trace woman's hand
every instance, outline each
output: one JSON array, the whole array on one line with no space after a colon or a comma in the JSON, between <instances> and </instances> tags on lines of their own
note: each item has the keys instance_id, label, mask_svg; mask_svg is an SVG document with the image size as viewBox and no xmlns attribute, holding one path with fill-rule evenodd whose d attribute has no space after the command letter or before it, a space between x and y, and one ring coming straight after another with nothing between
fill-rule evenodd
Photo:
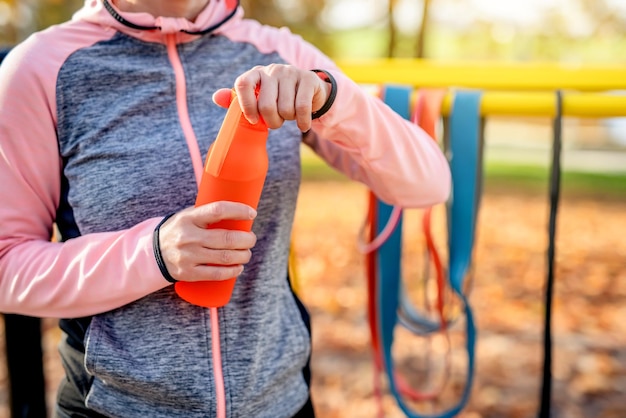
<instances>
[{"instance_id":1,"label":"woman's hand","mask_svg":"<svg viewBox=\"0 0 626 418\"><path fill-rule=\"evenodd\" d=\"M161 254L170 275L177 280L190 282L201 281L218 281L238 276L243 271L243 267L251 258L251 248L256 244L256 236L252 232L218 229L207 229L208 226L222 220L252 220L256 215L256 211L250 207L240 203L221 201L211 203L197 207L188 208L174 215L160 227L159 238Z\"/></svg>"},{"instance_id":2,"label":"woman's hand","mask_svg":"<svg viewBox=\"0 0 626 418\"><path fill-rule=\"evenodd\" d=\"M287 120L296 120L300 130L306 133L311 127L312 113L320 109L325 103L330 93L331 85L324 81L313 71L304 70L288 65L272 64L267 66L257 66L239 76L235 81L234 88L244 115L250 123L257 123L260 117L264 120L268 127L272 129L277 129ZM226 108L230 103L231 89L220 89L213 96L214 103ZM255 91L259 86L258 95Z\"/></svg>"}]
</instances>

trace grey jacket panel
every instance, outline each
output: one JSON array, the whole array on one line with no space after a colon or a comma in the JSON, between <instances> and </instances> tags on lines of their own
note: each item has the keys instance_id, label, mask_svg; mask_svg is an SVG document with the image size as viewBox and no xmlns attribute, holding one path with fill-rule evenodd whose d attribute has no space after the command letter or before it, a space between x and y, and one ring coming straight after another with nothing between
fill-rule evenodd
<instances>
[{"instance_id":1,"label":"grey jacket panel","mask_svg":"<svg viewBox=\"0 0 626 418\"><path fill-rule=\"evenodd\" d=\"M128 228L148 218L161 216L193 205L197 189L188 148L178 118L175 77L164 45L144 42L119 33L111 39L74 52L60 69L57 86L59 146L68 183L67 202L81 235ZM298 411L309 395L301 373L310 354L310 339L286 279L291 228L300 180L300 132L294 123L287 123L280 129L271 131L268 141L269 169L253 230L258 238L250 263L237 281L231 302L219 311L222 354L229 417L290 417ZM183 302L170 287L122 308L93 317L87 336L85 366L95 378L87 399L88 406L104 415L118 417L206 417L216 415L209 311ZM204 160L226 112L211 102L211 94L219 88L232 86L236 77L253 66L284 62L280 55L262 53L249 43L234 43L221 36L205 36L177 47L186 75L189 114Z\"/></svg>"}]
</instances>

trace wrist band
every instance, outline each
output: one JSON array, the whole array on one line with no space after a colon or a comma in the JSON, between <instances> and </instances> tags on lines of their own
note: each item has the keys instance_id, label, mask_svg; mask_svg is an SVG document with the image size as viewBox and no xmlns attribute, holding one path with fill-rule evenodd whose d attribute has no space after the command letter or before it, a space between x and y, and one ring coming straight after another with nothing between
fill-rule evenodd
<instances>
[{"instance_id":1,"label":"wrist band","mask_svg":"<svg viewBox=\"0 0 626 418\"><path fill-rule=\"evenodd\" d=\"M324 115L331 107L335 100L337 92L337 84L335 79L328 71L319 69L314 69L310 70L318 74L320 73L325 75L326 77L325 81L331 84L331 90L329 95L326 101L322 107L316 111L312 113L312 119L317 119Z\"/></svg>"},{"instance_id":2,"label":"wrist band","mask_svg":"<svg viewBox=\"0 0 626 418\"><path fill-rule=\"evenodd\" d=\"M160 228L168 219L174 215L174 213L172 213L163 218L155 228L153 234L153 250L156 261L159 269L163 276L168 282L172 283L176 283L178 280L171 276L167 269L161 253L159 237L160 233Z\"/></svg>"}]
</instances>

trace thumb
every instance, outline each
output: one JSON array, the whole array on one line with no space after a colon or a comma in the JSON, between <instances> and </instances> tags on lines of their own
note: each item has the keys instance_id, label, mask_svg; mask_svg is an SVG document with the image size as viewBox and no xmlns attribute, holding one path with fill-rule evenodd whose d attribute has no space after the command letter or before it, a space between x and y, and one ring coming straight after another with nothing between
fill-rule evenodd
<instances>
[{"instance_id":1,"label":"thumb","mask_svg":"<svg viewBox=\"0 0 626 418\"><path fill-rule=\"evenodd\" d=\"M227 88L223 88L218 90L213 94L212 98L215 103L220 106L224 108L228 108L232 100L232 90Z\"/></svg>"}]
</instances>

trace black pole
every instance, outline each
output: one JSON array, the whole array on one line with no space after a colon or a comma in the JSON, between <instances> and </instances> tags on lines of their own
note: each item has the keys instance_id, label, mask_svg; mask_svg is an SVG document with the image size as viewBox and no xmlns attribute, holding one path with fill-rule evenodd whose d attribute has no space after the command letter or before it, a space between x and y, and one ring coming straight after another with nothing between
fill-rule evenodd
<instances>
[{"instance_id":1,"label":"black pole","mask_svg":"<svg viewBox=\"0 0 626 418\"><path fill-rule=\"evenodd\" d=\"M19 315L8 315L4 315L5 325L6 355L8 370L11 414L11 418L42 418L46 417L45 383L43 369L43 352L41 342L41 320L37 318Z\"/></svg>"},{"instance_id":2,"label":"black pole","mask_svg":"<svg viewBox=\"0 0 626 418\"><path fill-rule=\"evenodd\" d=\"M556 225L560 191L562 135L562 120L563 116L562 93L557 91L556 115L554 121L554 134L552 154L552 162L550 178L550 212L548 230L547 273L545 300L544 347L544 358L541 395L539 418L551 418L552 368L552 352L553 348L552 335L552 306L554 286L554 261L556 249Z\"/></svg>"}]
</instances>

